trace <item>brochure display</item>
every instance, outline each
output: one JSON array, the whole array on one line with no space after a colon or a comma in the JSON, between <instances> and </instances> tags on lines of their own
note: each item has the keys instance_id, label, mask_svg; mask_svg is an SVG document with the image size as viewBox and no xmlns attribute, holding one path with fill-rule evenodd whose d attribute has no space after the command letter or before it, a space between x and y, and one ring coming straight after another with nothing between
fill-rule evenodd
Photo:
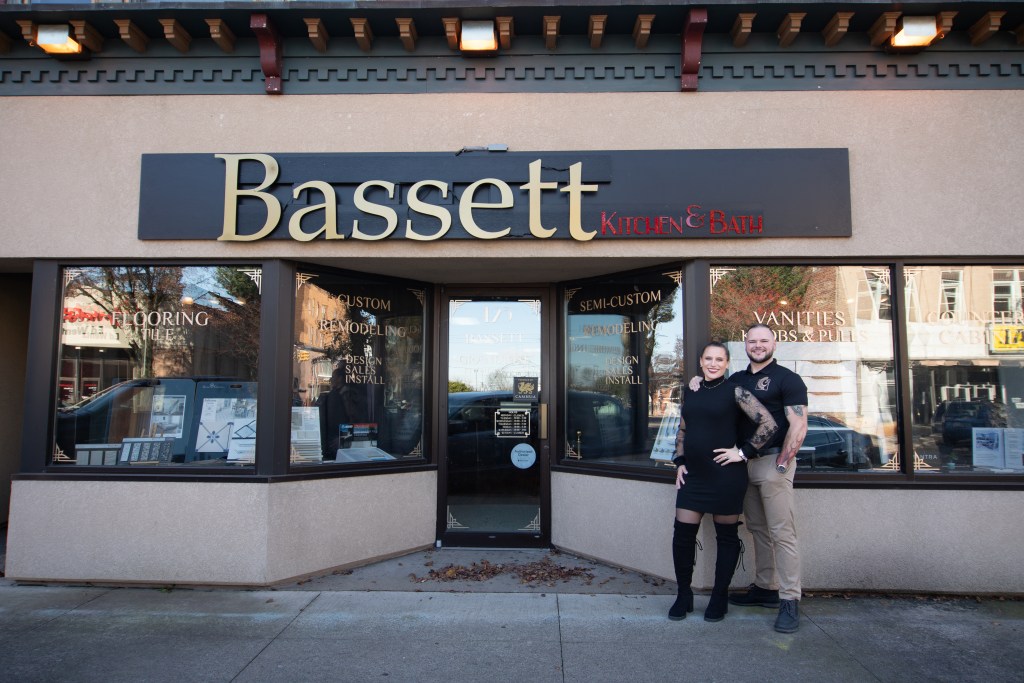
<instances>
[{"instance_id":1,"label":"brochure display","mask_svg":"<svg viewBox=\"0 0 1024 683\"><path fill-rule=\"evenodd\" d=\"M972 428L972 463L975 468L984 468L1007 471L1024 471L1024 429L1016 428Z\"/></svg>"},{"instance_id":2,"label":"brochure display","mask_svg":"<svg viewBox=\"0 0 1024 683\"><path fill-rule=\"evenodd\" d=\"M652 460L663 462L671 465L675 452L675 443L680 421L678 405L672 404L666 407L666 411L662 419L650 456Z\"/></svg>"},{"instance_id":3,"label":"brochure display","mask_svg":"<svg viewBox=\"0 0 1024 683\"><path fill-rule=\"evenodd\" d=\"M257 400L255 396L256 382L203 382L188 378L142 378L121 383L77 406L59 411L57 415L57 450L69 456L65 461L84 466L170 465L191 462L243 464L255 463Z\"/></svg>"},{"instance_id":4,"label":"brochure display","mask_svg":"<svg viewBox=\"0 0 1024 683\"><path fill-rule=\"evenodd\" d=\"M185 424L184 416L187 399L185 395L168 395L154 394L150 422L150 432L152 436L169 436L177 439L182 438Z\"/></svg>"},{"instance_id":5,"label":"brochure display","mask_svg":"<svg viewBox=\"0 0 1024 683\"><path fill-rule=\"evenodd\" d=\"M256 398L205 398L202 403L195 444L197 454L222 456L226 454L227 461L253 462L255 453Z\"/></svg>"},{"instance_id":6,"label":"brochure display","mask_svg":"<svg viewBox=\"0 0 1024 683\"><path fill-rule=\"evenodd\" d=\"M320 433L320 416L318 407L292 407L291 420L291 462L318 463L322 461Z\"/></svg>"},{"instance_id":7,"label":"brochure display","mask_svg":"<svg viewBox=\"0 0 1024 683\"><path fill-rule=\"evenodd\" d=\"M256 382L199 382L196 391L196 405L193 430L185 462L221 460L231 464L249 464L255 462L255 446L257 415Z\"/></svg>"}]
</instances>

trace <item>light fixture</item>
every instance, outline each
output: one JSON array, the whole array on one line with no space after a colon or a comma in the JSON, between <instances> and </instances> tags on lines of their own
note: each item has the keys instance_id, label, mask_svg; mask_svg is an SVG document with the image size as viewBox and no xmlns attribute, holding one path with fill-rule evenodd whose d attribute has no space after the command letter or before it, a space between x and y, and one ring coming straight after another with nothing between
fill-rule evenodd
<instances>
[{"instance_id":1,"label":"light fixture","mask_svg":"<svg viewBox=\"0 0 1024 683\"><path fill-rule=\"evenodd\" d=\"M36 44L48 54L81 54L83 49L81 44L71 37L70 28L67 24L46 24L37 26Z\"/></svg>"},{"instance_id":2,"label":"light fixture","mask_svg":"<svg viewBox=\"0 0 1024 683\"><path fill-rule=\"evenodd\" d=\"M462 52L478 55L491 55L497 52L498 45L494 22L490 20L483 21L461 21L461 28L459 48Z\"/></svg>"},{"instance_id":3,"label":"light fixture","mask_svg":"<svg viewBox=\"0 0 1024 683\"><path fill-rule=\"evenodd\" d=\"M897 23L896 29L890 40L890 46L895 49L920 49L931 45L939 34L936 18L932 16L901 16Z\"/></svg>"}]
</instances>

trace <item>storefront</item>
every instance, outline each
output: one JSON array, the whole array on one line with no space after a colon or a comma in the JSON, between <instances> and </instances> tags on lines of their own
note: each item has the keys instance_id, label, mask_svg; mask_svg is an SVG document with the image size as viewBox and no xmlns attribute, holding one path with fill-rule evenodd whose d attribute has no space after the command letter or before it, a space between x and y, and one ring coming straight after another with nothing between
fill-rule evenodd
<instances>
[{"instance_id":1,"label":"storefront","mask_svg":"<svg viewBox=\"0 0 1024 683\"><path fill-rule=\"evenodd\" d=\"M809 433L798 458L798 512L807 588L1021 593L1016 517L1024 485L1024 241L1015 234L1023 145L1013 136L1021 107L1024 4L883 5L699 6L688 4L500 7L468 1L435 8L390 2L322 9L254 3L252 11L197 6L0 6L2 107L4 280L13 320L2 335L9 414L3 463L12 476L6 574L15 579L266 585L432 546L550 546L668 578L673 488L670 461L681 389L707 339L727 341L734 371L746 366L742 340L747 324L766 321L779 335L778 361L801 373L809 389ZM91 59L59 60L38 48L41 27L59 24L91 37ZM936 43L909 53L887 46L899 26L918 13L935 19ZM472 56L452 37L479 19L491 20L497 45L489 56Z\"/></svg>"}]
</instances>

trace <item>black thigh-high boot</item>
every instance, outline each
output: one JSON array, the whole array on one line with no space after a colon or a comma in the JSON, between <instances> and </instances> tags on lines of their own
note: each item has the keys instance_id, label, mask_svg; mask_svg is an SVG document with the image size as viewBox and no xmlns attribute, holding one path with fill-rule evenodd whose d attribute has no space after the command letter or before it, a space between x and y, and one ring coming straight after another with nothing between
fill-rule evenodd
<instances>
[{"instance_id":1,"label":"black thigh-high boot","mask_svg":"<svg viewBox=\"0 0 1024 683\"><path fill-rule=\"evenodd\" d=\"M711 596L704 617L705 621L715 622L723 620L728 610L728 590L737 565L741 550L741 543L738 536L739 523L729 524L720 524L715 522L717 552L714 584Z\"/></svg>"},{"instance_id":2,"label":"black thigh-high boot","mask_svg":"<svg viewBox=\"0 0 1024 683\"><path fill-rule=\"evenodd\" d=\"M693 594L691 586L699 524L684 523L676 520L674 524L674 531L672 545L672 554L678 590L677 599L670 609L668 615L670 620L683 620L686 616L686 612L693 612Z\"/></svg>"}]
</instances>

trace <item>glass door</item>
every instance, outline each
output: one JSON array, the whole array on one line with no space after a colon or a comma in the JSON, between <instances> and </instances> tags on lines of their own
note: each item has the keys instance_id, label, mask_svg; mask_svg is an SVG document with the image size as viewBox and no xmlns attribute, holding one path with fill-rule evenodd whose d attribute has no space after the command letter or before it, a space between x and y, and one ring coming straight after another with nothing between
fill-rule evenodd
<instances>
[{"instance_id":1,"label":"glass door","mask_svg":"<svg viewBox=\"0 0 1024 683\"><path fill-rule=\"evenodd\" d=\"M447 422L442 439L444 514L442 540L445 545L466 546L534 546L546 544L541 482L546 474L547 407L544 398L542 351L545 345L541 295L532 296L447 296Z\"/></svg>"}]
</instances>

